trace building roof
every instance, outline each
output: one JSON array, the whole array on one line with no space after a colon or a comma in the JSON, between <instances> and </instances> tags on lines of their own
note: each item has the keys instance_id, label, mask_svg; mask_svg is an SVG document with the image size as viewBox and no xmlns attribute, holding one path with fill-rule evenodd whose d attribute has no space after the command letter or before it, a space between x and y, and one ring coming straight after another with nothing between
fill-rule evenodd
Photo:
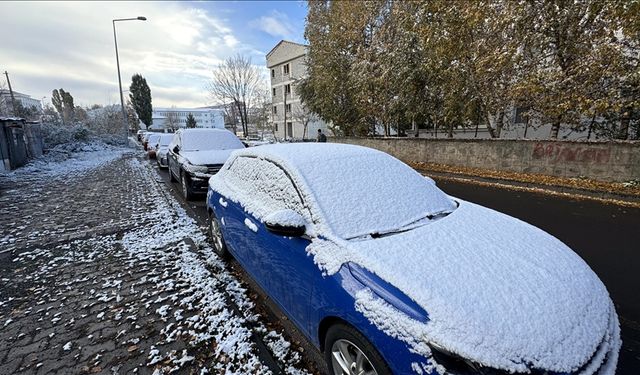
<instances>
[{"instance_id":1,"label":"building roof","mask_svg":"<svg viewBox=\"0 0 640 375\"><path fill-rule=\"evenodd\" d=\"M14 98L15 97L19 97L32 99L37 100L39 99L32 98L30 95L25 94L15 91L13 91ZM9 95L11 94L9 90L7 89L0 89L0 95Z\"/></svg>"},{"instance_id":2,"label":"building roof","mask_svg":"<svg viewBox=\"0 0 640 375\"><path fill-rule=\"evenodd\" d=\"M285 40L282 40L267 53L266 58L267 62L278 49L284 45L287 44L298 47L302 47L305 49L305 53L300 54L295 56L292 56L287 59L288 60L292 59L296 57L303 56L306 52L306 48L310 47L307 45L289 41ZM271 65L267 64L269 68L270 67L276 64Z\"/></svg>"}]
</instances>

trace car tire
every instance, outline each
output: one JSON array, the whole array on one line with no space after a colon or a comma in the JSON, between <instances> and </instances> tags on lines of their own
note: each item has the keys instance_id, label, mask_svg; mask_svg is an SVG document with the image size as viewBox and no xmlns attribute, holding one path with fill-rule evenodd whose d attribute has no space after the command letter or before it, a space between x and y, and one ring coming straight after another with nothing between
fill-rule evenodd
<instances>
[{"instance_id":1,"label":"car tire","mask_svg":"<svg viewBox=\"0 0 640 375\"><path fill-rule=\"evenodd\" d=\"M229 255L221 229L220 223L219 221L213 212L209 212L208 230L209 236L211 241L214 252L223 259L228 259Z\"/></svg>"},{"instance_id":2,"label":"car tire","mask_svg":"<svg viewBox=\"0 0 640 375\"><path fill-rule=\"evenodd\" d=\"M176 179L170 166L169 158L167 158L167 163L169 174L170 183L171 182L177 182L177 179Z\"/></svg>"},{"instance_id":3,"label":"car tire","mask_svg":"<svg viewBox=\"0 0 640 375\"><path fill-rule=\"evenodd\" d=\"M180 182L182 190L183 196L187 201L192 200L194 195L193 191L188 180L186 173L182 169L180 176Z\"/></svg>"},{"instance_id":4,"label":"car tire","mask_svg":"<svg viewBox=\"0 0 640 375\"><path fill-rule=\"evenodd\" d=\"M324 350L325 361L328 367L330 374L337 375L355 373L375 373L379 375L391 375L392 373L382 357L369 341L359 332L351 326L341 323L337 323L330 327L326 334ZM364 356L361 361L358 361L359 356Z\"/></svg>"}]
</instances>

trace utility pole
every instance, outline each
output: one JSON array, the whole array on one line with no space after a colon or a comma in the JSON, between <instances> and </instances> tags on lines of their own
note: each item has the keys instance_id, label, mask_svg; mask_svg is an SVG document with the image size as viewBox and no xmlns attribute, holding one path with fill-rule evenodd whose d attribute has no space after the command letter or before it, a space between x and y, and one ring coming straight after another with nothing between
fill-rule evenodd
<instances>
[{"instance_id":1,"label":"utility pole","mask_svg":"<svg viewBox=\"0 0 640 375\"><path fill-rule=\"evenodd\" d=\"M118 80L119 86L119 93L121 104L122 117L123 121L124 133L125 137L124 142L125 148L128 144L129 129L128 122L128 117L126 111L124 102L120 70L119 61L118 49L117 42L116 29L115 22L120 21L129 21L134 20L147 21L146 17L141 16L134 18L116 19L112 20L113 29L114 37L115 51L117 67Z\"/></svg>"},{"instance_id":2,"label":"utility pole","mask_svg":"<svg viewBox=\"0 0 640 375\"><path fill-rule=\"evenodd\" d=\"M8 85L11 98L13 111L13 115L16 116L16 109L15 98L12 89L8 74L7 70L3 73L5 74Z\"/></svg>"}]
</instances>

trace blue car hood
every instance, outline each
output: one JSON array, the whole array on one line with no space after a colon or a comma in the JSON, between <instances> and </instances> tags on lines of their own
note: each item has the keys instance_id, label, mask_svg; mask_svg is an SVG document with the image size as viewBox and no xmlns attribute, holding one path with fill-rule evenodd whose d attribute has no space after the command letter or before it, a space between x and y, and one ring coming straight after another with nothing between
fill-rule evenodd
<instances>
[{"instance_id":1,"label":"blue car hood","mask_svg":"<svg viewBox=\"0 0 640 375\"><path fill-rule=\"evenodd\" d=\"M310 245L309 251L321 268L339 257L339 262L354 262L376 274L396 287L428 312L428 323L400 324L391 330L408 330L422 342L434 343L447 350L487 366L521 371L527 368L538 368L561 372L574 370L589 360L607 333L611 317L617 320L606 288L585 262L563 243L545 232L524 222L481 206L460 200L460 206L447 216L410 231L376 239L334 242L340 250L325 246ZM370 319L380 319L392 327L397 317L389 316L388 308L376 311L375 306L365 308Z\"/></svg>"}]
</instances>

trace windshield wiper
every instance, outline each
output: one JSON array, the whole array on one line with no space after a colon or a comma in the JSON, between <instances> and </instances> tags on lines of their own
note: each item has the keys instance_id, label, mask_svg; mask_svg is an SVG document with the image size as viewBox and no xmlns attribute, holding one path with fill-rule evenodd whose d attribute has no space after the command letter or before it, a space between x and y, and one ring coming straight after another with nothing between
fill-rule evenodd
<instances>
[{"instance_id":1,"label":"windshield wiper","mask_svg":"<svg viewBox=\"0 0 640 375\"><path fill-rule=\"evenodd\" d=\"M431 221L438 218L446 216L454 210L443 210L426 216L422 218L416 220L399 228L386 231L378 231L369 233L364 235L352 237L347 240L360 239L365 239L370 238L375 239L389 236L397 234L406 232L416 228L422 226L424 221Z\"/></svg>"}]
</instances>

